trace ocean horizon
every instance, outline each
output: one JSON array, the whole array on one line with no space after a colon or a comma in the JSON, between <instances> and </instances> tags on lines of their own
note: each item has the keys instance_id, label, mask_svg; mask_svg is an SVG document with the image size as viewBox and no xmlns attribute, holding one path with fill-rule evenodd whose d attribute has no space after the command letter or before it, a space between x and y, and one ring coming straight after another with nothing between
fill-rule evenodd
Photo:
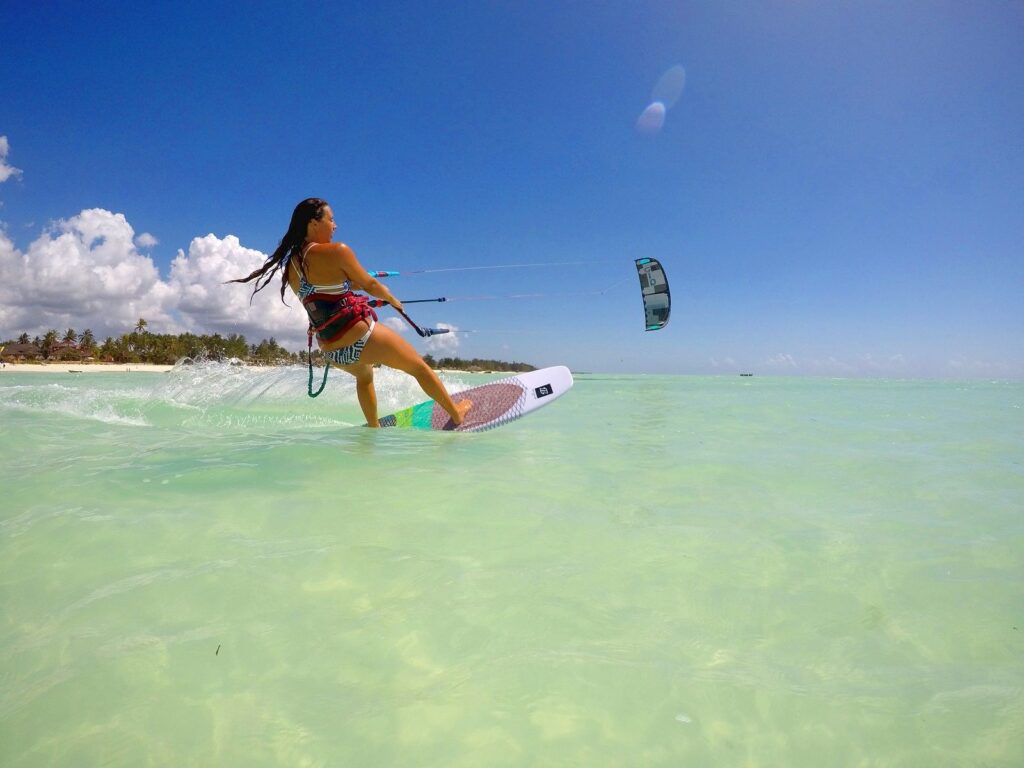
<instances>
[{"instance_id":1,"label":"ocean horizon","mask_svg":"<svg viewBox=\"0 0 1024 768\"><path fill-rule=\"evenodd\" d=\"M365 429L350 377L333 370L323 396L306 397L306 367L247 368L207 362L168 371L73 376L55 372L0 374L0 763L6 766L156 765L589 766L649 765L842 766L1024 765L1024 383L1017 381L577 374L574 389L547 408L489 433L461 434ZM384 369L377 374L381 415L424 399L412 378ZM445 372L442 380L454 391L503 376Z\"/></svg>"}]
</instances>

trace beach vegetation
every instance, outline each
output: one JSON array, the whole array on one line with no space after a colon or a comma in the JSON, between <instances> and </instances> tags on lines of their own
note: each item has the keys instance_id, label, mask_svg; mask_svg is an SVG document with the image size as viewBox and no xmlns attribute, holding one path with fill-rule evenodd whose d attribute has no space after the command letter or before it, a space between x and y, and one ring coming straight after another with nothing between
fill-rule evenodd
<instances>
[{"instance_id":1,"label":"beach vegetation","mask_svg":"<svg viewBox=\"0 0 1024 768\"><path fill-rule=\"evenodd\" d=\"M44 359L49 359L56 346L58 333L55 329L50 329L45 334L42 341L41 348Z\"/></svg>"},{"instance_id":2,"label":"beach vegetation","mask_svg":"<svg viewBox=\"0 0 1024 768\"><path fill-rule=\"evenodd\" d=\"M423 359L434 369L457 370L471 372L488 372L492 371L511 372L523 372L535 370L535 366L526 363L516 362L508 362L491 359L474 358L467 360L456 357L447 357L436 359L428 353Z\"/></svg>"},{"instance_id":3,"label":"beach vegetation","mask_svg":"<svg viewBox=\"0 0 1024 768\"><path fill-rule=\"evenodd\" d=\"M92 329L86 329L82 334L78 342L78 346L85 355L90 356L96 351L96 341Z\"/></svg>"},{"instance_id":4,"label":"beach vegetation","mask_svg":"<svg viewBox=\"0 0 1024 768\"><path fill-rule=\"evenodd\" d=\"M99 344L91 328L79 333L69 327L62 338L56 329L49 329L42 338L36 337L30 341L28 333L22 333L16 341L0 342L0 347L7 345L0 354L10 360L30 360L34 359L91 362L173 365L184 359L221 361L238 360L251 365L285 365L308 362L306 349L294 354L281 346L273 336L252 344L241 334L162 334L148 332L145 320L141 318L132 330L119 336L110 336ZM427 353L423 358L432 368L476 372L518 372L535 370L534 366L526 363L477 358L445 357L438 359ZM313 353L313 361L322 363L323 354L317 349Z\"/></svg>"},{"instance_id":5,"label":"beach vegetation","mask_svg":"<svg viewBox=\"0 0 1024 768\"><path fill-rule=\"evenodd\" d=\"M81 335L69 328L62 338L55 329L48 330L42 338L38 336L31 340L27 333L22 333L16 341L0 342L0 354L6 359L28 361L33 359L117 363L142 363L162 365L173 365L184 358L213 360L218 361L236 358L248 363L268 365L296 363L303 359L280 346L273 337L250 346L243 335L233 334L227 336L186 333L180 334L154 334L136 325L132 331L115 337L107 337L102 344L98 343L92 330L87 328Z\"/></svg>"}]
</instances>

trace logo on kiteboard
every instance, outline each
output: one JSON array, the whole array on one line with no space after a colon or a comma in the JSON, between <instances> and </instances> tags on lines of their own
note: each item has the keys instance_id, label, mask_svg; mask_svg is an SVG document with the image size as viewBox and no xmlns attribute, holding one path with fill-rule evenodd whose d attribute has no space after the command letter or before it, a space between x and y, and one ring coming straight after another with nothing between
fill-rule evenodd
<instances>
[{"instance_id":1,"label":"logo on kiteboard","mask_svg":"<svg viewBox=\"0 0 1024 768\"><path fill-rule=\"evenodd\" d=\"M535 388L535 396L538 398L542 398L553 394L554 391L552 385L546 384L539 387Z\"/></svg>"}]
</instances>

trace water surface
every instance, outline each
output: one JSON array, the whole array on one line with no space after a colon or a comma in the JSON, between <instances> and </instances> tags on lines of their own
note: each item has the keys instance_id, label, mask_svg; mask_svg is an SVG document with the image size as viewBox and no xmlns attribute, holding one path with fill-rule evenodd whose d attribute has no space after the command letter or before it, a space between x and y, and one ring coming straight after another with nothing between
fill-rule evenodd
<instances>
[{"instance_id":1,"label":"water surface","mask_svg":"<svg viewBox=\"0 0 1024 768\"><path fill-rule=\"evenodd\" d=\"M1024 765L1024 385L1019 383L764 379L580 375L571 393L538 413L499 430L473 435L365 430L350 379L333 372L324 396L309 400L304 369L241 369L208 364L157 374L0 374L0 762L6 766L160 765L277 766L673 766ZM382 414L423 399L412 379L382 370L378 385ZM480 384L486 377L449 373L444 380L455 389Z\"/></svg>"}]
</instances>

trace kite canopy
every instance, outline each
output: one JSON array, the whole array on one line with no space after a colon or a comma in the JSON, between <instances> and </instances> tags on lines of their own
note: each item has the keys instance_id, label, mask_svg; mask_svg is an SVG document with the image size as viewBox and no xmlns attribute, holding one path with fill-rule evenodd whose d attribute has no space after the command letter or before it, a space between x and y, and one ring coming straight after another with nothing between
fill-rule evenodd
<instances>
[{"instance_id":1,"label":"kite canopy","mask_svg":"<svg viewBox=\"0 0 1024 768\"><path fill-rule=\"evenodd\" d=\"M645 313L646 331L659 330L667 324L670 313L671 302L669 288L666 275L660 263L655 259L644 258L635 260L641 287Z\"/></svg>"}]
</instances>

